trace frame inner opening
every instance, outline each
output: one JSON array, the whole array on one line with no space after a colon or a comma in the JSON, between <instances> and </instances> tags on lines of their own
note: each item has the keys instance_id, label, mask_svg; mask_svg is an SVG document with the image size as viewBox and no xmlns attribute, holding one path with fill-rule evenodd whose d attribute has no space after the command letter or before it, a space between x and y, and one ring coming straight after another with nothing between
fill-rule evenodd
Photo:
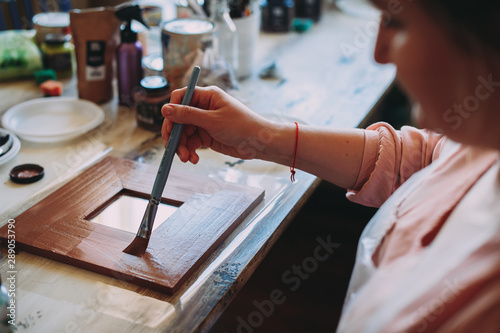
<instances>
[{"instance_id":1,"label":"frame inner opening","mask_svg":"<svg viewBox=\"0 0 500 333\"><path fill-rule=\"evenodd\" d=\"M149 200L149 198L142 197L130 192L122 191L107 203L89 215L86 219L91 222L126 231L133 233L137 232L141 222ZM158 206L153 228L154 230L170 217L178 208L181 204L166 202L161 202Z\"/></svg>"}]
</instances>

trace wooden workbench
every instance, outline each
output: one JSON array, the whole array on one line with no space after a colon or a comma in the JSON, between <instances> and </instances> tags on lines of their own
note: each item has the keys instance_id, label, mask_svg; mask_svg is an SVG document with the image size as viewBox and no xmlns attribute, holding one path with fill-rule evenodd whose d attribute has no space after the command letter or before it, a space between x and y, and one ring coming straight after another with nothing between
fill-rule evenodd
<instances>
[{"instance_id":1,"label":"wooden workbench","mask_svg":"<svg viewBox=\"0 0 500 333\"><path fill-rule=\"evenodd\" d=\"M207 331L241 288L319 182L315 176L298 171L295 183L290 183L289 168L258 160L243 162L202 149L198 165L183 164L176 159L172 168L195 174L203 174L213 178L265 189L265 199L200 267L178 292L171 296L23 252L16 255L16 312L18 332L190 332ZM254 75L241 83L241 89L235 95L257 112L277 120L335 127L356 127L363 121L394 81L395 67L375 65L372 58L373 41L366 45L359 43L359 31L364 31L371 22L367 19L349 17L333 9L328 9L319 23L305 33L261 34ZM96 129L68 142L49 144L40 144L23 141L20 153L12 160L0 167L0 225L4 225L105 155L121 157L158 165L163 150L160 135L136 127L135 110L117 106L117 100L101 105L106 115L105 121ZM29 80L0 84L0 114L19 102L41 96L34 82ZM9 169L22 163L36 163L44 166L46 175L40 182L29 185L16 185L9 180ZM260 80L257 71L275 60L283 76L283 80ZM75 79L66 81L64 95L77 96ZM358 52L348 56L341 53L340 43L355 47ZM3 278L9 270L5 258L6 250L2 249L3 256L0 273Z\"/></svg>"}]
</instances>

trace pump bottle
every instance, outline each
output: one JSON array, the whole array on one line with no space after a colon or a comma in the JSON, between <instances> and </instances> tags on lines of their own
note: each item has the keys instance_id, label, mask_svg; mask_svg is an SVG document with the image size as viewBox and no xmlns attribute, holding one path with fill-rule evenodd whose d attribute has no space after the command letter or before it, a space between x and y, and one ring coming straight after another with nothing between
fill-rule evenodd
<instances>
[{"instance_id":1,"label":"pump bottle","mask_svg":"<svg viewBox=\"0 0 500 333\"><path fill-rule=\"evenodd\" d=\"M116 16L125 23L121 28L121 42L116 51L118 88L119 98L119 104L124 105L129 107L134 105L134 93L140 86L140 82L144 75L142 65L143 49L140 41L138 41L136 32L132 30L131 24L132 20L136 20L145 26L149 28L143 19L141 13L141 8L137 5L122 7L116 11Z\"/></svg>"}]
</instances>

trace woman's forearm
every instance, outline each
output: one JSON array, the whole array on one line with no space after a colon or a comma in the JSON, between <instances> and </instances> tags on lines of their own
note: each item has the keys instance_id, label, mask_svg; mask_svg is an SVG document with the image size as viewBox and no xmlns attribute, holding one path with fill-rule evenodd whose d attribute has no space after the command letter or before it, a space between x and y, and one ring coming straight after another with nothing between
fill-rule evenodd
<instances>
[{"instance_id":1,"label":"woman's forearm","mask_svg":"<svg viewBox=\"0 0 500 333\"><path fill-rule=\"evenodd\" d=\"M362 129L336 129L299 125L299 134L295 167L315 175L325 180L344 188L351 188L355 185L361 166L364 149L364 133ZM256 149L258 158L289 166L292 165L295 152L296 134L296 124L289 124L271 123L258 133L256 143L260 145L260 149Z\"/></svg>"}]
</instances>

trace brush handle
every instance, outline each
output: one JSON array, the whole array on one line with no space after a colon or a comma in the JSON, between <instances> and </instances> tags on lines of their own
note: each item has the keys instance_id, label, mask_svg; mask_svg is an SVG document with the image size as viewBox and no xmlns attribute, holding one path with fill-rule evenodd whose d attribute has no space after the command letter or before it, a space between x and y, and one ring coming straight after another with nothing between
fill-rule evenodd
<instances>
[{"instance_id":1,"label":"brush handle","mask_svg":"<svg viewBox=\"0 0 500 333\"><path fill-rule=\"evenodd\" d=\"M153 228L154 221L159 203L162 195L179 142L183 127L183 125L181 124L174 123L173 128L166 146L153 187L150 198L138 231L137 236L145 239L149 239ZM196 66L193 70L187 89L182 101L182 105L189 105L191 101L200 72L200 67Z\"/></svg>"},{"instance_id":2,"label":"brush handle","mask_svg":"<svg viewBox=\"0 0 500 333\"><path fill-rule=\"evenodd\" d=\"M160 199L166 184L175 153L177 149L183 128L182 124L174 123L166 148L163 155L155 181L153 187L151 195L154 198ZM182 101L182 105L189 105L191 101L200 72L200 67L196 66L193 71L184 96Z\"/></svg>"}]
</instances>

